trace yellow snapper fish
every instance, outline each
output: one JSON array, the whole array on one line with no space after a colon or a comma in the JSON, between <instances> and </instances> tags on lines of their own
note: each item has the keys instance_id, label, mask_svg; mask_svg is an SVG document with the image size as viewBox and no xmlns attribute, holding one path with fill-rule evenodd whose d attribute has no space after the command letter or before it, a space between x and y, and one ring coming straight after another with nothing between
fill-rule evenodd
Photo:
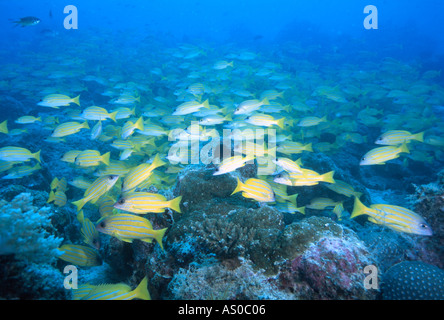
<instances>
[{"instance_id":1,"label":"yellow snapper fish","mask_svg":"<svg viewBox=\"0 0 444 320\"><path fill-rule=\"evenodd\" d=\"M100 152L96 150L84 150L77 155L75 159L75 163L77 166L84 167L98 166L101 163L108 165L110 164L110 152L108 152L100 156Z\"/></svg>"},{"instance_id":2,"label":"yellow snapper fish","mask_svg":"<svg viewBox=\"0 0 444 320\"><path fill-rule=\"evenodd\" d=\"M68 182L71 185L77 188L85 190L89 188L92 183L92 182L81 176L79 177L75 177L72 181Z\"/></svg>"},{"instance_id":3,"label":"yellow snapper fish","mask_svg":"<svg viewBox=\"0 0 444 320\"><path fill-rule=\"evenodd\" d=\"M441 147L444 147L444 137L440 137L432 135L428 135L424 140L424 144L425 143L429 145Z\"/></svg>"},{"instance_id":4,"label":"yellow snapper fish","mask_svg":"<svg viewBox=\"0 0 444 320\"><path fill-rule=\"evenodd\" d=\"M302 173L302 169L298 163L288 158L280 157L278 157L273 160L274 163L283 169L288 172L298 173Z\"/></svg>"},{"instance_id":5,"label":"yellow snapper fish","mask_svg":"<svg viewBox=\"0 0 444 320\"><path fill-rule=\"evenodd\" d=\"M267 98L262 99L264 100L251 99L253 100L246 100L240 103L237 107L234 112L235 115L250 114L255 111L259 109L261 106L270 104Z\"/></svg>"},{"instance_id":6,"label":"yellow snapper fish","mask_svg":"<svg viewBox=\"0 0 444 320\"><path fill-rule=\"evenodd\" d=\"M89 267L102 265L102 261L100 257L95 250L87 246L70 244L66 244L56 249L55 253L58 258L69 263L73 264L77 266L85 267Z\"/></svg>"},{"instance_id":7,"label":"yellow snapper fish","mask_svg":"<svg viewBox=\"0 0 444 320\"><path fill-rule=\"evenodd\" d=\"M253 199L259 202L274 202L275 200L274 192L271 186L265 181L260 179L250 178L244 183L237 177L237 186L231 195L232 195L238 192L242 192L242 197Z\"/></svg>"},{"instance_id":8,"label":"yellow snapper fish","mask_svg":"<svg viewBox=\"0 0 444 320\"><path fill-rule=\"evenodd\" d=\"M239 168L244 166L248 161L254 160L255 156L253 155L248 155L244 157L241 155L237 155L223 160L216 169L213 175L219 175L234 171Z\"/></svg>"},{"instance_id":9,"label":"yellow snapper fish","mask_svg":"<svg viewBox=\"0 0 444 320\"><path fill-rule=\"evenodd\" d=\"M128 94L124 94L108 102L111 104L126 105L131 105L136 103L136 102L140 103L140 96L136 97L132 95Z\"/></svg>"},{"instance_id":10,"label":"yellow snapper fish","mask_svg":"<svg viewBox=\"0 0 444 320\"><path fill-rule=\"evenodd\" d=\"M64 154L61 159L61 161L67 162L70 163L75 163L75 160L78 155L83 151L81 150L71 150L64 153Z\"/></svg>"},{"instance_id":11,"label":"yellow snapper fish","mask_svg":"<svg viewBox=\"0 0 444 320\"><path fill-rule=\"evenodd\" d=\"M198 111L202 108L204 108L209 109L210 107L208 99L201 103L197 101L191 101L185 102L181 104L176 108L172 114L174 116L181 115L185 115L197 112Z\"/></svg>"},{"instance_id":12,"label":"yellow snapper fish","mask_svg":"<svg viewBox=\"0 0 444 320\"><path fill-rule=\"evenodd\" d=\"M116 116L115 117L116 120L125 119L135 115L135 107L131 109L130 109L126 107L120 107L112 111L112 113L117 112Z\"/></svg>"},{"instance_id":13,"label":"yellow snapper fish","mask_svg":"<svg viewBox=\"0 0 444 320\"><path fill-rule=\"evenodd\" d=\"M213 65L213 69L217 70L221 70L225 69L229 67L233 67L233 61L229 62L224 60L220 61L218 61Z\"/></svg>"},{"instance_id":14,"label":"yellow snapper fish","mask_svg":"<svg viewBox=\"0 0 444 320\"><path fill-rule=\"evenodd\" d=\"M245 120L245 122L258 126L271 127L269 126L275 125L279 126L282 130L284 128L284 124L285 118L276 119L272 116L267 114L253 114L255 115L248 116Z\"/></svg>"},{"instance_id":15,"label":"yellow snapper fish","mask_svg":"<svg viewBox=\"0 0 444 320\"><path fill-rule=\"evenodd\" d=\"M321 118L313 116L309 116L301 119L297 124L297 126L302 127L308 127L315 126L321 123L322 122L327 122L327 117L325 116Z\"/></svg>"},{"instance_id":16,"label":"yellow snapper fish","mask_svg":"<svg viewBox=\"0 0 444 320\"><path fill-rule=\"evenodd\" d=\"M154 158L151 164L149 163L144 163L137 166L130 170L125 177L122 186L122 193L133 190L144 181L149 178L153 171L155 169L166 164L167 163L161 160L158 153Z\"/></svg>"},{"instance_id":17,"label":"yellow snapper fish","mask_svg":"<svg viewBox=\"0 0 444 320\"><path fill-rule=\"evenodd\" d=\"M68 96L60 94L50 94L39 100L41 101L37 103L37 105L45 107L59 108L61 106L67 106L71 104L69 103L74 103L80 106L79 98L80 96L75 97L71 98Z\"/></svg>"},{"instance_id":18,"label":"yellow snapper fish","mask_svg":"<svg viewBox=\"0 0 444 320\"><path fill-rule=\"evenodd\" d=\"M83 123L81 123L73 121L74 122L66 122L61 124L56 127L51 135L51 137L57 138L58 137L62 137L74 134L78 132L83 128L87 129L91 129L90 128L87 121Z\"/></svg>"},{"instance_id":19,"label":"yellow snapper fish","mask_svg":"<svg viewBox=\"0 0 444 320\"><path fill-rule=\"evenodd\" d=\"M122 128L121 137L122 139L126 139L133 134L136 129L142 131L144 130L143 117L140 117L136 122L128 121L124 124Z\"/></svg>"},{"instance_id":20,"label":"yellow snapper fish","mask_svg":"<svg viewBox=\"0 0 444 320\"><path fill-rule=\"evenodd\" d=\"M115 111L111 113L110 113L104 108L96 106L90 106L92 107L88 107L85 109L83 111L80 115L80 117L86 120L90 120L97 121L110 119L116 122L116 116L118 112L119 111Z\"/></svg>"},{"instance_id":21,"label":"yellow snapper fish","mask_svg":"<svg viewBox=\"0 0 444 320\"><path fill-rule=\"evenodd\" d=\"M120 197L114 205L115 208L129 212L140 214L144 214L149 212L154 213L160 213L164 212L167 207L177 212L181 213L180 204L182 196L180 196L171 200L167 201L165 197L159 194L150 193L144 192L127 192Z\"/></svg>"},{"instance_id":22,"label":"yellow snapper fish","mask_svg":"<svg viewBox=\"0 0 444 320\"><path fill-rule=\"evenodd\" d=\"M352 196L360 198L363 194L360 192L355 191L353 187L347 183L341 180L337 179L335 179L335 183L333 184L328 183L324 184L323 185L329 189L337 193L350 197Z\"/></svg>"},{"instance_id":23,"label":"yellow snapper fish","mask_svg":"<svg viewBox=\"0 0 444 320\"><path fill-rule=\"evenodd\" d=\"M54 205L61 207L65 205L67 201L67 198L65 192L61 190L54 191L52 190L49 195L47 202L48 203L54 202Z\"/></svg>"},{"instance_id":24,"label":"yellow snapper fish","mask_svg":"<svg viewBox=\"0 0 444 320\"><path fill-rule=\"evenodd\" d=\"M336 214L338 221L342 221L342 218L346 215L344 214L348 214L346 210L344 209L343 204L344 203L340 202L333 208L332 212Z\"/></svg>"},{"instance_id":25,"label":"yellow snapper fish","mask_svg":"<svg viewBox=\"0 0 444 320\"><path fill-rule=\"evenodd\" d=\"M329 207L334 207L343 202L338 202L333 200L329 198L321 197L317 197L313 199L312 199L310 203L311 204L306 205L306 209L307 208L318 210L323 210Z\"/></svg>"},{"instance_id":26,"label":"yellow snapper fish","mask_svg":"<svg viewBox=\"0 0 444 320\"><path fill-rule=\"evenodd\" d=\"M361 215L366 215L370 216L369 221L373 222L373 223L385 226L397 231L420 235L431 236L433 233L431 228L423 218L416 213L408 209L398 206L383 204L374 204L367 208L359 199L355 197L353 212L350 218L354 218Z\"/></svg>"},{"instance_id":27,"label":"yellow snapper fish","mask_svg":"<svg viewBox=\"0 0 444 320\"><path fill-rule=\"evenodd\" d=\"M287 186L282 184L280 184L273 182L269 182L269 183L273 190L275 195L276 201L277 202L291 202L295 204L296 206L297 202L297 200L298 194L294 194L290 195L287 194Z\"/></svg>"},{"instance_id":28,"label":"yellow snapper fish","mask_svg":"<svg viewBox=\"0 0 444 320\"><path fill-rule=\"evenodd\" d=\"M288 154L296 154L304 152L302 151L313 152L312 145L312 143L304 144L294 141L285 141L283 142L278 144L276 151L281 153Z\"/></svg>"},{"instance_id":29,"label":"yellow snapper fish","mask_svg":"<svg viewBox=\"0 0 444 320\"><path fill-rule=\"evenodd\" d=\"M209 115L204 117L199 120L199 125L209 126L221 124L224 122L228 121L232 121L231 115L221 116L222 115L218 115L214 114L216 115Z\"/></svg>"},{"instance_id":30,"label":"yellow snapper fish","mask_svg":"<svg viewBox=\"0 0 444 320\"><path fill-rule=\"evenodd\" d=\"M373 149L368 152L361 158L360 165L384 165L387 161L395 159L399 157L400 153L410 153L405 142L400 146L386 146Z\"/></svg>"},{"instance_id":31,"label":"yellow snapper fish","mask_svg":"<svg viewBox=\"0 0 444 320\"><path fill-rule=\"evenodd\" d=\"M101 120L97 122L91 130L91 134L90 136L91 140L95 140L101 136L103 128L102 127L102 122Z\"/></svg>"},{"instance_id":32,"label":"yellow snapper fish","mask_svg":"<svg viewBox=\"0 0 444 320\"><path fill-rule=\"evenodd\" d=\"M132 291L131 287L123 283L113 284L109 284L91 285L88 283L79 285L77 289L73 289L73 300L129 300L136 299L147 300L151 300L151 298L148 289L147 290L148 280L145 276L138 286Z\"/></svg>"},{"instance_id":33,"label":"yellow snapper fish","mask_svg":"<svg viewBox=\"0 0 444 320\"><path fill-rule=\"evenodd\" d=\"M77 219L81 225L81 229L80 230L81 234L83 237L83 241L87 244L98 250L100 249L101 243L98 231L96 230L95 226L89 219L84 217L83 210L80 210L77 215Z\"/></svg>"},{"instance_id":34,"label":"yellow snapper fish","mask_svg":"<svg viewBox=\"0 0 444 320\"><path fill-rule=\"evenodd\" d=\"M305 206L301 207L297 207L296 204L295 204L291 202L280 202L282 203L278 203L275 207L280 211L286 213L294 214L297 213L305 214Z\"/></svg>"},{"instance_id":35,"label":"yellow snapper fish","mask_svg":"<svg viewBox=\"0 0 444 320\"><path fill-rule=\"evenodd\" d=\"M37 164L33 166L23 165L14 167L8 171L7 175L3 176L2 179L18 179L32 174L36 171L41 169L41 167L39 163L37 163Z\"/></svg>"},{"instance_id":36,"label":"yellow snapper fish","mask_svg":"<svg viewBox=\"0 0 444 320\"><path fill-rule=\"evenodd\" d=\"M20 124L29 124L37 122L41 122L42 121L41 117L27 116L21 116L23 117L19 117L16 121L15 119L15 123Z\"/></svg>"},{"instance_id":37,"label":"yellow snapper fish","mask_svg":"<svg viewBox=\"0 0 444 320\"><path fill-rule=\"evenodd\" d=\"M117 212L117 211L114 207L115 202L116 202L114 198L110 196L104 196L106 197L102 197L99 201L99 212L101 217L108 216L113 214Z\"/></svg>"},{"instance_id":38,"label":"yellow snapper fish","mask_svg":"<svg viewBox=\"0 0 444 320\"><path fill-rule=\"evenodd\" d=\"M32 153L27 149L20 147L11 146L7 146L7 147L0 148L0 160L7 161L17 161L21 162L28 161L31 159L34 159L41 163L40 157L40 154L41 150L37 151L36 153Z\"/></svg>"},{"instance_id":39,"label":"yellow snapper fish","mask_svg":"<svg viewBox=\"0 0 444 320\"><path fill-rule=\"evenodd\" d=\"M118 175L106 175L98 178L89 186L84 193L83 198L77 201L71 203L77 206L77 211L80 211L86 203L90 201L94 203L104 194L114 186L119 177Z\"/></svg>"},{"instance_id":40,"label":"yellow snapper fish","mask_svg":"<svg viewBox=\"0 0 444 320\"><path fill-rule=\"evenodd\" d=\"M379 136L375 142L375 144L384 145L400 145L404 143L408 143L412 140L415 140L421 142L425 141L423 140L424 132L421 132L414 134L404 130L391 130L384 133L380 136Z\"/></svg>"},{"instance_id":41,"label":"yellow snapper fish","mask_svg":"<svg viewBox=\"0 0 444 320\"><path fill-rule=\"evenodd\" d=\"M119 240L131 243L136 239L149 243L154 239L158 242L163 251L163 247L162 240L167 228L156 230L154 230L150 221L142 217L132 214L124 214L120 213L100 218L96 225L96 229L100 232L118 238Z\"/></svg>"},{"instance_id":42,"label":"yellow snapper fish","mask_svg":"<svg viewBox=\"0 0 444 320\"><path fill-rule=\"evenodd\" d=\"M316 185L320 182L335 183L333 176L335 171L331 171L324 174L319 174L312 170L302 168L302 173L293 173L283 172L275 176L274 182L284 184L290 186L311 186Z\"/></svg>"}]
</instances>

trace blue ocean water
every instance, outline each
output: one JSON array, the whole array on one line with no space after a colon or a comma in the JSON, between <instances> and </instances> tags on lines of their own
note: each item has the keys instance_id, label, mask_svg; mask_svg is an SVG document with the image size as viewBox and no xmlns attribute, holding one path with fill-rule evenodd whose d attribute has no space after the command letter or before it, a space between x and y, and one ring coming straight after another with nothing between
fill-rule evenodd
<instances>
[{"instance_id":1,"label":"blue ocean water","mask_svg":"<svg viewBox=\"0 0 444 320\"><path fill-rule=\"evenodd\" d=\"M80 1L70 3L65 1L0 1L0 231L0 272L3 280L0 299L75 299L114 298L166 300L203 300L394 299L382 285L396 289L403 273L390 274L390 268L404 261L433 265L429 282L416 292L395 299L442 299L443 237L442 233L444 129L444 34L441 20L444 4L439 0L419 1L232 1Z\"/></svg>"}]
</instances>

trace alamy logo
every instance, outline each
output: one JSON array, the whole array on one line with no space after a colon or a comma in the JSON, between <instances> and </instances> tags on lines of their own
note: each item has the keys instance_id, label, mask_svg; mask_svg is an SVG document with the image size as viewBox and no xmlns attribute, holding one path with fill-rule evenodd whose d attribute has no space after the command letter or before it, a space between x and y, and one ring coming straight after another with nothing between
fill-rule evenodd
<instances>
[{"instance_id":1,"label":"alamy logo","mask_svg":"<svg viewBox=\"0 0 444 320\"><path fill-rule=\"evenodd\" d=\"M68 14L68 16L66 16L63 23L65 29L78 29L78 11L76 6L72 5L67 5L66 7L65 5L64 12L66 14Z\"/></svg>"},{"instance_id":2,"label":"alamy logo","mask_svg":"<svg viewBox=\"0 0 444 320\"><path fill-rule=\"evenodd\" d=\"M73 289L78 289L78 272L77 268L73 265L68 265L64 268L63 273L65 274L69 274L65 277L64 282L64 288L68 290Z\"/></svg>"},{"instance_id":3,"label":"alamy logo","mask_svg":"<svg viewBox=\"0 0 444 320\"><path fill-rule=\"evenodd\" d=\"M376 266L374 265L368 265L366 266L365 266L363 272L368 275L364 278L364 288L367 289L379 289L378 278L378 270Z\"/></svg>"},{"instance_id":4,"label":"alamy logo","mask_svg":"<svg viewBox=\"0 0 444 320\"><path fill-rule=\"evenodd\" d=\"M378 29L378 12L376 6L372 5L367 5L364 9L364 13L367 14L368 14L365 18L363 22L364 28L368 30L371 29Z\"/></svg>"}]
</instances>

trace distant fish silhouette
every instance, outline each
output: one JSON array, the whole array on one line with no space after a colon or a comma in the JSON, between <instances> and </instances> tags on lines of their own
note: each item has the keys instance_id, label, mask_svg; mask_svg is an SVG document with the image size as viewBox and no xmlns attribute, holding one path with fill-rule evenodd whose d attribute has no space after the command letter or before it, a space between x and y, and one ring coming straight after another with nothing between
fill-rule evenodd
<instances>
[{"instance_id":1,"label":"distant fish silhouette","mask_svg":"<svg viewBox=\"0 0 444 320\"><path fill-rule=\"evenodd\" d=\"M16 24L15 26L21 25L22 27L31 26L38 24L41 20L39 18L31 16L27 16L29 17L23 17L16 21L11 21Z\"/></svg>"},{"instance_id":2,"label":"distant fish silhouette","mask_svg":"<svg viewBox=\"0 0 444 320\"><path fill-rule=\"evenodd\" d=\"M252 39L255 41L263 39L263 36L261 35L257 35Z\"/></svg>"}]
</instances>

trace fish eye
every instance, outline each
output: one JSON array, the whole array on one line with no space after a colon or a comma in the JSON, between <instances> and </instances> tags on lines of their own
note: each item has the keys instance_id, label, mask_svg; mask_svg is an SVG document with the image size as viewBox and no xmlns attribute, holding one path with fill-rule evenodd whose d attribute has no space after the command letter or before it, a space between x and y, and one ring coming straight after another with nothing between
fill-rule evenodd
<instances>
[{"instance_id":1,"label":"fish eye","mask_svg":"<svg viewBox=\"0 0 444 320\"><path fill-rule=\"evenodd\" d=\"M105 221L101 221L103 222L100 222L99 226L102 228L105 228L106 224Z\"/></svg>"},{"instance_id":2,"label":"fish eye","mask_svg":"<svg viewBox=\"0 0 444 320\"><path fill-rule=\"evenodd\" d=\"M123 199L121 199L117 202L120 204L124 204L125 203L125 199L121 198Z\"/></svg>"},{"instance_id":3,"label":"fish eye","mask_svg":"<svg viewBox=\"0 0 444 320\"><path fill-rule=\"evenodd\" d=\"M367 158L363 157L362 156L361 161L365 161L366 159Z\"/></svg>"},{"instance_id":4,"label":"fish eye","mask_svg":"<svg viewBox=\"0 0 444 320\"><path fill-rule=\"evenodd\" d=\"M427 225L425 224L420 224L419 227L425 229L427 228Z\"/></svg>"}]
</instances>

